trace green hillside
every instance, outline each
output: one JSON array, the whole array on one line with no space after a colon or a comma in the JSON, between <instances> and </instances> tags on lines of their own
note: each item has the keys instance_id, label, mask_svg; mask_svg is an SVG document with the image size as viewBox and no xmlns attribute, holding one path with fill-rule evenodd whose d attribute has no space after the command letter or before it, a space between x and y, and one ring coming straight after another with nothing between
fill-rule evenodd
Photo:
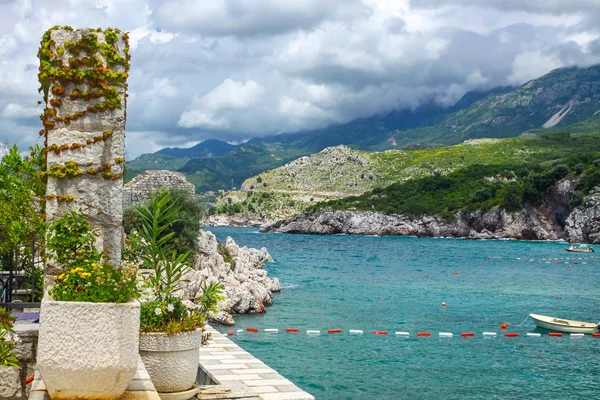
<instances>
[{"instance_id":1,"label":"green hillside","mask_svg":"<svg viewBox=\"0 0 600 400\"><path fill-rule=\"evenodd\" d=\"M526 139L508 139L500 140L485 151L479 150L473 153L483 156L482 163L466 163L448 174L440 173L392 184L386 187L378 187L359 196L352 196L315 205L311 210L316 211L326 208L342 210L366 210L392 214L401 214L414 216L427 215L439 215L451 220L456 213L497 208L515 211L528 204L534 206L541 204L550 188L562 178L569 176L579 181L571 199L571 207L582 203L584 197L600 182L600 134L572 136L567 133L544 133L542 137ZM440 167L448 163L451 152L442 152L435 150L426 151L430 162ZM505 150L504 156L499 156L497 150ZM510 156L511 151L519 156Z\"/></svg>"},{"instance_id":2,"label":"green hillside","mask_svg":"<svg viewBox=\"0 0 600 400\"><path fill-rule=\"evenodd\" d=\"M586 194L600 176L593 164L600 156L600 134L571 135L564 132L546 132L538 137L498 139L475 139L458 145L420 150L396 150L374 153L358 151L342 146L327 149L310 157L304 157L276 169L262 173L244 182L245 193L233 192L221 199L211 213L254 215L275 219L300 213L312 206L317 208L328 207L339 209L366 209L387 212L451 214L457 210L473 207L488 208L502 205L506 190L515 182L522 197L532 196L535 191L545 190L550 178L542 178L557 165L564 164L573 172L578 164L583 164L582 182L588 180L580 188L582 194ZM542 184L528 185L524 179L541 180ZM397 202L381 195L388 192Z\"/></svg>"},{"instance_id":3,"label":"green hillside","mask_svg":"<svg viewBox=\"0 0 600 400\"><path fill-rule=\"evenodd\" d=\"M320 130L253 139L230 150L222 156L192 159L177 169L188 174L189 178L197 187L198 192L239 187L244 180L260 173L280 166L299 157L315 153L329 146L346 145L365 151L381 151L391 149L408 149L429 148L460 143L466 140L481 138L505 138L546 131L555 132L569 131L575 133L595 132L600 122L600 65L587 68L572 67L559 69L517 88L499 88L487 93L469 92L455 106L444 109L429 102L416 110L393 111L387 114L358 119L345 124L333 126ZM157 161L145 154L145 163L135 160L127 165L132 170L141 170L140 164L165 163L163 159ZM193 149L168 149L167 154L195 154ZM423 172L430 169L427 165L422 165ZM389 157L406 157L406 155L393 155ZM357 190L365 186L359 183Z\"/></svg>"},{"instance_id":4,"label":"green hillside","mask_svg":"<svg viewBox=\"0 0 600 400\"><path fill-rule=\"evenodd\" d=\"M583 122L593 117L600 109L600 65L587 68L574 67L557 69L540 78L531 81L520 87L506 93L492 94L476 102L469 107L451 114L433 126L404 131L398 130L390 138L398 147L424 143L451 144L474 138L502 138L518 136L531 129L562 127Z\"/></svg>"}]
</instances>

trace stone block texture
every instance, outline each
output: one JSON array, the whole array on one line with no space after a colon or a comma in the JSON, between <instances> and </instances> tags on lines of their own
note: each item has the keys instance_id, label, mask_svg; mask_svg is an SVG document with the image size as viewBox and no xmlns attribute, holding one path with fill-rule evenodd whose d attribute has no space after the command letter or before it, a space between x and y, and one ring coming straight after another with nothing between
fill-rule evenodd
<instances>
[{"instance_id":1,"label":"stone block texture","mask_svg":"<svg viewBox=\"0 0 600 400\"><path fill-rule=\"evenodd\" d=\"M186 180L185 175L182 173L165 170L149 170L142 174L138 175L125 185L123 189L123 208L128 208L136 204L147 200L151 194L161 189L178 189L186 192L192 196L195 194L195 186Z\"/></svg>"},{"instance_id":2,"label":"stone block texture","mask_svg":"<svg viewBox=\"0 0 600 400\"><path fill-rule=\"evenodd\" d=\"M47 157L48 170L54 165L60 166L73 160L83 174L70 178L60 178L48 175L46 211L47 222L51 223L69 210L76 210L87 216L90 223L100 234L96 244L98 250L107 254L114 265L120 264L122 236L122 184L126 114L126 86L113 86L119 94L121 101L121 108L109 109L97 112L88 112L82 117L72 120L68 123L57 121L55 127L47 131L47 148L72 146L77 143L82 147L58 152L48 150ZM56 118L63 118L67 115L73 115L105 100L103 96L95 99L71 98L70 94L76 89L83 92L93 89L85 80L83 84L68 83L63 85L66 95L60 96L49 90L47 94L47 107L51 108L51 102L59 100L63 105L51 109L56 110ZM52 49L65 67L74 56L67 51L62 54L55 49L65 48L65 42L76 42L86 35L95 34L99 45L106 44L106 38L104 32L91 32L87 30L67 30L59 29L51 31L51 38L54 42ZM117 41L114 45L119 55L125 57L126 42L123 38L123 34L119 32ZM125 66L120 65L109 67L99 51L96 55L111 72L126 72ZM46 282L49 282L48 275L55 276L61 267L48 263ZM101 172L94 174L86 173L91 169L106 171L106 164L110 164L111 177L103 177ZM59 196L71 196L73 201L58 201ZM93 140L107 134L105 132L112 132L109 137L99 140ZM86 54L82 53L75 58L84 58Z\"/></svg>"}]
</instances>

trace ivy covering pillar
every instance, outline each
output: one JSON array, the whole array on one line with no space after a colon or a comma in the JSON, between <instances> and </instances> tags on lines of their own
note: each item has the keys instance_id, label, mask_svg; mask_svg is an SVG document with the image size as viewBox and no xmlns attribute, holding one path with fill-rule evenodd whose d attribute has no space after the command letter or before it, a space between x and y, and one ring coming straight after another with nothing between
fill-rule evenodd
<instances>
[{"instance_id":1,"label":"ivy covering pillar","mask_svg":"<svg viewBox=\"0 0 600 400\"><path fill-rule=\"evenodd\" d=\"M69 210L74 210L84 214L99 235L96 244L98 250L108 256L113 265L119 265L121 258L122 232L122 187L123 183L127 85L129 65L129 53L128 36L117 29L73 29L69 27L53 27L44 34L38 56L40 60L39 79L44 96L45 108L41 117L44 128L39 133L46 138L47 169L43 173L47 178L47 189L45 201L46 220L49 224ZM61 266L47 262L45 283L49 284L60 271Z\"/></svg>"}]
</instances>

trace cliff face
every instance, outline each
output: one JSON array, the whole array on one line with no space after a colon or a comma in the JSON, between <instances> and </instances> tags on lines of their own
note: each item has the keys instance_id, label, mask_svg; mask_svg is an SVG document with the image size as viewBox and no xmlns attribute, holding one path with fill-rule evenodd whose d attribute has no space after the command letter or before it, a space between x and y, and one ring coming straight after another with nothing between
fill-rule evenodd
<instances>
[{"instance_id":1,"label":"cliff face","mask_svg":"<svg viewBox=\"0 0 600 400\"><path fill-rule=\"evenodd\" d=\"M265 248L259 249L240 247L228 236L225 246L235 263L225 262L223 256L219 250L217 239L211 232L201 231L198 237L198 246L199 250L192 270L183 279L189 281L184 283L182 297L188 299L194 298L202 294L201 286L204 281L221 283L224 287L225 300L218 304L219 313L210 317L214 321L229 325L234 323L232 315L237 314L266 312L264 307L273 303L272 294L280 291L279 279L267 277L267 271L262 268L266 263L274 261ZM191 309L197 306L187 299L186 304Z\"/></svg>"},{"instance_id":2,"label":"cliff face","mask_svg":"<svg viewBox=\"0 0 600 400\"><path fill-rule=\"evenodd\" d=\"M566 221L565 229L567 236L577 242L600 244L600 189L596 188L595 193L588 197L581 206L575 208L570 214Z\"/></svg>"},{"instance_id":3,"label":"cliff face","mask_svg":"<svg viewBox=\"0 0 600 400\"><path fill-rule=\"evenodd\" d=\"M327 211L316 214L303 214L294 218L279 221L262 226L261 231L266 232L325 234L343 234L396 236L443 237L460 237L472 239L497 239L506 238L528 240L554 240L573 237L577 233L584 237L579 231L574 230L573 226L581 226L581 220L586 219L592 220L590 215L598 216L597 225L593 225L598 233L595 237L600 243L600 194L597 201L598 209L591 210L587 207L581 207L569 215L568 203L576 182L566 179L559 182L555 188L549 193L544 204L538 207L529 206L518 212L508 212L504 210L496 210L457 215L452 223L433 216L424 216L417 219L401 215L387 215L373 212L359 211ZM594 227L590 224L589 230L593 231ZM566 224L568 232L564 233Z\"/></svg>"},{"instance_id":4,"label":"cliff face","mask_svg":"<svg viewBox=\"0 0 600 400\"><path fill-rule=\"evenodd\" d=\"M557 230L549 220L532 209L527 209L520 212L508 213L504 210L482 213L476 213L460 218L454 223L448 223L436 217L409 218L401 215L385 215L377 213L360 211L331 211L315 215L305 214L290 220L283 220L263 227L260 231L267 232L326 234L341 234L395 236L441 237L461 237L473 239L493 239L508 238L532 240L554 240L560 238Z\"/></svg>"}]
</instances>

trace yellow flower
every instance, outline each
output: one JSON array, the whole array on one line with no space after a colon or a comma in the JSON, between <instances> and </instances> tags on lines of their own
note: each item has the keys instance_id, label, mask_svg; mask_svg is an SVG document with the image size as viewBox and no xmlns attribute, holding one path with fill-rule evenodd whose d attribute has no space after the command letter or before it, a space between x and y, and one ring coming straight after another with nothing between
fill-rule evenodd
<instances>
[{"instance_id":1,"label":"yellow flower","mask_svg":"<svg viewBox=\"0 0 600 400\"><path fill-rule=\"evenodd\" d=\"M79 267L73 269L69 272L72 273L73 273L73 274L78 272L83 271L83 269Z\"/></svg>"},{"instance_id":2,"label":"yellow flower","mask_svg":"<svg viewBox=\"0 0 600 400\"><path fill-rule=\"evenodd\" d=\"M96 263L92 263L91 266L95 268L97 267L97 264Z\"/></svg>"},{"instance_id":3,"label":"yellow flower","mask_svg":"<svg viewBox=\"0 0 600 400\"><path fill-rule=\"evenodd\" d=\"M89 260L85 259L84 261L85 263L89 263Z\"/></svg>"},{"instance_id":4,"label":"yellow flower","mask_svg":"<svg viewBox=\"0 0 600 400\"><path fill-rule=\"evenodd\" d=\"M91 273L85 272L83 272L79 274L80 278L86 278L91 276Z\"/></svg>"},{"instance_id":5,"label":"yellow flower","mask_svg":"<svg viewBox=\"0 0 600 400\"><path fill-rule=\"evenodd\" d=\"M65 275L66 274L61 274L58 276L58 280L61 281L64 279Z\"/></svg>"}]
</instances>

